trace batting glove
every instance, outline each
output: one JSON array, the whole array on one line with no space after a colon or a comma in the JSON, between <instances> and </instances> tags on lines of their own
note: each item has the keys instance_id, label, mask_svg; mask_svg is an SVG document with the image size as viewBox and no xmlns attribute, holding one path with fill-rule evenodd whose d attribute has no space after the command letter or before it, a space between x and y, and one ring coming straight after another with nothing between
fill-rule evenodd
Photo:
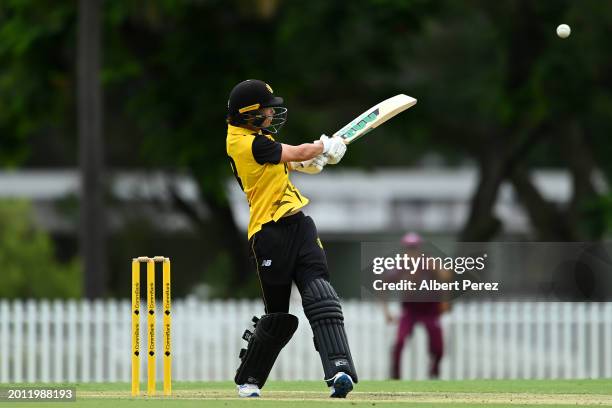
<instances>
[{"instance_id":1,"label":"batting glove","mask_svg":"<svg viewBox=\"0 0 612 408\"><path fill-rule=\"evenodd\" d=\"M320 173L328 162L328 158L323 154L321 154L310 160L300 163L294 170L309 174L316 174Z\"/></svg>"},{"instance_id":2,"label":"batting glove","mask_svg":"<svg viewBox=\"0 0 612 408\"><path fill-rule=\"evenodd\" d=\"M325 152L328 159L328 164L336 164L340 162L344 155L346 151L346 146L342 138L336 136L336 137L329 138L325 135L321 135L321 141L324 138L328 139L329 143L329 149Z\"/></svg>"}]
</instances>

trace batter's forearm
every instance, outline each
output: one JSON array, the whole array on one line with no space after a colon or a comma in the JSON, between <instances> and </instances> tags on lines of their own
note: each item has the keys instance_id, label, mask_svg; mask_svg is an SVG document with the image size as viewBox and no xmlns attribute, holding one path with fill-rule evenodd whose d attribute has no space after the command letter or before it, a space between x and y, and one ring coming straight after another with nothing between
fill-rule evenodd
<instances>
[{"instance_id":1,"label":"batter's forearm","mask_svg":"<svg viewBox=\"0 0 612 408\"><path fill-rule=\"evenodd\" d=\"M306 143L296 146L282 144L281 160L280 161L284 163L291 162L299 162L309 160L317 156L322 153L324 148L322 143Z\"/></svg>"}]
</instances>

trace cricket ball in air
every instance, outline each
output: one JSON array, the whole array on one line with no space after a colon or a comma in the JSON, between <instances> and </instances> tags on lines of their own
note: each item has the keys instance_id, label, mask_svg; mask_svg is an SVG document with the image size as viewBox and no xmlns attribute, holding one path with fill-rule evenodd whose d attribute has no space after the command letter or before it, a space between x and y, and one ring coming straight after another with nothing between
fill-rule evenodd
<instances>
[{"instance_id":1,"label":"cricket ball in air","mask_svg":"<svg viewBox=\"0 0 612 408\"><path fill-rule=\"evenodd\" d=\"M570 36L571 31L570 27L566 24L561 24L557 27L556 32L557 34L560 38L564 39Z\"/></svg>"}]
</instances>

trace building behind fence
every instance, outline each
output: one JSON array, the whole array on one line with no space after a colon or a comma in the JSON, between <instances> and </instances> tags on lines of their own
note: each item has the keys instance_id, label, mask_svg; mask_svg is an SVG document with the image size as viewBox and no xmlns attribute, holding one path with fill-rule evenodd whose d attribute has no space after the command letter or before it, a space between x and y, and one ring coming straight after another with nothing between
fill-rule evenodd
<instances>
[{"instance_id":1,"label":"building behind fence","mask_svg":"<svg viewBox=\"0 0 612 408\"><path fill-rule=\"evenodd\" d=\"M451 312L443 317L445 353L441 369L441 379L510 378L612 378L612 303L496 303L456 303ZM0 383L15 382L128 382L130 378L130 306L127 301L14 301L0 301ZM177 301L173 304L173 380L181 381L232 380L238 363L238 352L246 343L240 338L253 315L264 311L259 301ZM390 350L395 334L395 327L386 324L378 304L369 302L347 301L344 305L347 329L360 379L388 379ZM283 350L270 379L299 380L323 379L319 357L313 347L311 330L299 304L292 304L292 312L300 318L300 327L287 347ZM428 356L424 330L418 326L406 346L402 362L404 379L425 379L428 367ZM146 344L144 332L141 344ZM144 373L146 359L142 359Z\"/></svg>"}]
</instances>

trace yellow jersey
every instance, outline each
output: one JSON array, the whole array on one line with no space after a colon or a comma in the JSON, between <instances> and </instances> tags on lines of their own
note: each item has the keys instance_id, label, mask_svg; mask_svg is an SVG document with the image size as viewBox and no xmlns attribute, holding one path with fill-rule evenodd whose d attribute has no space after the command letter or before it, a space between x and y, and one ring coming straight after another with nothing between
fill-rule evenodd
<instances>
[{"instance_id":1,"label":"yellow jersey","mask_svg":"<svg viewBox=\"0 0 612 408\"><path fill-rule=\"evenodd\" d=\"M248 230L248 240L261 229L263 224L272 221L277 221L284 215L302 208L309 202L289 180L288 167L286 163L280 163L282 149L282 145L274 140L270 135L240 127L228 125L226 148L234 175L241 188L245 192L250 211L250 216Z\"/></svg>"}]
</instances>

